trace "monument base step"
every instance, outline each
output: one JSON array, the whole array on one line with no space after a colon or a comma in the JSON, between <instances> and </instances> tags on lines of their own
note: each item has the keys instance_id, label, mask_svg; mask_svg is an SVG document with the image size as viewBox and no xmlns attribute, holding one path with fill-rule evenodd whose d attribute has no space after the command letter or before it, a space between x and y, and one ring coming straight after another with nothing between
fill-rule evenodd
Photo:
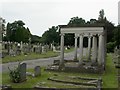
<instances>
[{"instance_id":1,"label":"monument base step","mask_svg":"<svg viewBox=\"0 0 120 90\"><path fill-rule=\"evenodd\" d=\"M52 65L47 67L46 70L53 71L59 71L70 72L74 72L87 73L103 73L104 71L104 67L103 66L99 66L96 64L97 65L93 65L90 63L86 63L79 65L79 63L77 62L66 62L64 65L63 69L60 70L59 68L59 64L57 65Z\"/></svg>"}]
</instances>

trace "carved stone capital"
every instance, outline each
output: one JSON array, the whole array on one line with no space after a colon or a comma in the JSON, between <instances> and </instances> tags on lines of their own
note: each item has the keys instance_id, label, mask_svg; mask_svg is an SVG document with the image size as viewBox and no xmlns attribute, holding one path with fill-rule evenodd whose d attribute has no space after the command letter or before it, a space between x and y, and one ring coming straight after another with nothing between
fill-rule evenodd
<instances>
[{"instance_id":1,"label":"carved stone capital","mask_svg":"<svg viewBox=\"0 0 120 90\"><path fill-rule=\"evenodd\" d=\"M79 36L80 38L80 36L84 36L84 33L80 33Z\"/></svg>"},{"instance_id":2,"label":"carved stone capital","mask_svg":"<svg viewBox=\"0 0 120 90\"><path fill-rule=\"evenodd\" d=\"M101 33L97 35L100 36L102 35L103 37L105 34L104 33Z\"/></svg>"},{"instance_id":3,"label":"carved stone capital","mask_svg":"<svg viewBox=\"0 0 120 90\"><path fill-rule=\"evenodd\" d=\"M78 38L79 36L79 34L75 34L75 37L73 38Z\"/></svg>"},{"instance_id":4,"label":"carved stone capital","mask_svg":"<svg viewBox=\"0 0 120 90\"><path fill-rule=\"evenodd\" d=\"M63 33L61 33L60 36L65 36L65 34Z\"/></svg>"}]
</instances>

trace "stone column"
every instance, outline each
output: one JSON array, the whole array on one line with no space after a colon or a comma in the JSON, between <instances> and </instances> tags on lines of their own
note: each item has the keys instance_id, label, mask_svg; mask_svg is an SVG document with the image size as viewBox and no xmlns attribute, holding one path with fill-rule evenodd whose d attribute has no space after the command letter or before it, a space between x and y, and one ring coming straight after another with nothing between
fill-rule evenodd
<instances>
[{"instance_id":1,"label":"stone column","mask_svg":"<svg viewBox=\"0 0 120 90\"><path fill-rule=\"evenodd\" d=\"M105 34L103 34L102 37L102 62L101 60L102 64L103 68L104 66L104 71L105 69L105 55L106 57L105 52Z\"/></svg>"},{"instance_id":2,"label":"stone column","mask_svg":"<svg viewBox=\"0 0 120 90\"><path fill-rule=\"evenodd\" d=\"M93 52L92 59L92 63L96 62L97 60L97 39L94 35L93 38L93 45L92 43L93 48Z\"/></svg>"},{"instance_id":3,"label":"stone column","mask_svg":"<svg viewBox=\"0 0 120 90\"><path fill-rule=\"evenodd\" d=\"M106 61L107 49L107 43L106 45L107 41L107 30L105 30L104 33L104 63L106 66ZM106 69L104 66L104 71Z\"/></svg>"},{"instance_id":4,"label":"stone column","mask_svg":"<svg viewBox=\"0 0 120 90\"><path fill-rule=\"evenodd\" d=\"M88 36L88 61L90 61L91 57L91 37L93 36Z\"/></svg>"},{"instance_id":5,"label":"stone column","mask_svg":"<svg viewBox=\"0 0 120 90\"><path fill-rule=\"evenodd\" d=\"M80 52L79 59L79 65L81 65L83 61L83 34L80 34L79 45Z\"/></svg>"},{"instance_id":6,"label":"stone column","mask_svg":"<svg viewBox=\"0 0 120 90\"><path fill-rule=\"evenodd\" d=\"M61 46L60 59L60 67L61 69L63 65L64 67L64 34L61 34Z\"/></svg>"},{"instance_id":7,"label":"stone column","mask_svg":"<svg viewBox=\"0 0 120 90\"><path fill-rule=\"evenodd\" d=\"M77 42L78 36L79 35L75 34L75 51L74 60L77 60Z\"/></svg>"},{"instance_id":8,"label":"stone column","mask_svg":"<svg viewBox=\"0 0 120 90\"><path fill-rule=\"evenodd\" d=\"M103 44L103 35L99 35L99 41L98 54L98 65L100 65L101 67L103 60L103 54L104 50L102 49L104 49Z\"/></svg>"}]
</instances>

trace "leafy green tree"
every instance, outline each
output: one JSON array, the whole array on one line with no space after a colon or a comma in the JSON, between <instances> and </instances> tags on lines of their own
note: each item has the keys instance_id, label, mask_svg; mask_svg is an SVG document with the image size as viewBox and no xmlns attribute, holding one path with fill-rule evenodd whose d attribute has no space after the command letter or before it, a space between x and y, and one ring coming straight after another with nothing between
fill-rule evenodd
<instances>
[{"instance_id":1,"label":"leafy green tree","mask_svg":"<svg viewBox=\"0 0 120 90\"><path fill-rule=\"evenodd\" d=\"M115 41L115 46L117 46L117 48L120 48L120 25L118 25L114 30L114 36L113 40Z\"/></svg>"},{"instance_id":2,"label":"leafy green tree","mask_svg":"<svg viewBox=\"0 0 120 90\"><path fill-rule=\"evenodd\" d=\"M4 21L6 20L0 17L0 41L5 39L5 31L6 31L5 27L5 23L7 22Z\"/></svg>"},{"instance_id":3,"label":"leafy green tree","mask_svg":"<svg viewBox=\"0 0 120 90\"><path fill-rule=\"evenodd\" d=\"M59 32L57 32L57 30L58 28L54 26L53 25L50 29L49 27L49 30L44 32L42 36L41 41L42 43L47 44L54 43L55 44L59 43L59 37L60 39Z\"/></svg>"},{"instance_id":4,"label":"leafy green tree","mask_svg":"<svg viewBox=\"0 0 120 90\"><path fill-rule=\"evenodd\" d=\"M113 32L114 28L114 24L112 22L108 21L106 17L105 16L104 9L101 9L99 12L99 16L97 21L96 24L104 24L106 29L107 29L107 44L109 42L113 42L113 38L114 36Z\"/></svg>"},{"instance_id":5,"label":"leafy green tree","mask_svg":"<svg viewBox=\"0 0 120 90\"><path fill-rule=\"evenodd\" d=\"M42 38L36 35L32 35L31 38L31 43L40 43L40 40Z\"/></svg>"},{"instance_id":6,"label":"leafy green tree","mask_svg":"<svg viewBox=\"0 0 120 90\"><path fill-rule=\"evenodd\" d=\"M84 19L83 18L79 18L78 16L76 17L72 17L68 24L69 25L75 26L74 25L76 26L77 25L85 24L86 23Z\"/></svg>"},{"instance_id":7,"label":"leafy green tree","mask_svg":"<svg viewBox=\"0 0 120 90\"><path fill-rule=\"evenodd\" d=\"M86 23L86 22L83 18L79 18L77 15L76 17L72 17L68 23L68 26L74 26L85 25ZM75 35L73 34L66 34L65 37L65 45L72 45L70 46L74 45L74 39Z\"/></svg>"},{"instance_id":8,"label":"leafy green tree","mask_svg":"<svg viewBox=\"0 0 120 90\"><path fill-rule=\"evenodd\" d=\"M74 45L74 41L76 41L74 39L75 35L73 34L65 34L65 45L68 45L66 46L70 45L70 46Z\"/></svg>"},{"instance_id":9,"label":"leafy green tree","mask_svg":"<svg viewBox=\"0 0 120 90\"><path fill-rule=\"evenodd\" d=\"M99 21L103 21L105 19L104 14L105 16L104 9L101 9L99 12L98 22Z\"/></svg>"},{"instance_id":10,"label":"leafy green tree","mask_svg":"<svg viewBox=\"0 0 120 90\"><path fill-rule=\"evenodd\" d=\"M25 23L23 21L19 20L17 21L12 22L14 23L8 23L7 26L7 30L5 31L7 31L6 35L7 41L21 42L21 41L25 42L29 42L29 37L30 39L31 35L29 28L26 28L24 27Z\"/></svg>"}]
</instances>

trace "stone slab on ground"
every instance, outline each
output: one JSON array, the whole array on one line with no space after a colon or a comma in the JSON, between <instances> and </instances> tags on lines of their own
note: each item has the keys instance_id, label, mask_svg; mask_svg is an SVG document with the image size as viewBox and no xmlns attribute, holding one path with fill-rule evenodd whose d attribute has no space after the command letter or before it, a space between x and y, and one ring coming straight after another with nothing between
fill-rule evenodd
<instances>
[{"instance_id":1,"label":"stone slab on ground","mask_svg":"<svg viewBox=\"0 0 120 90\"><path fill-rule=\"evenodd\" d=\"M71 62L73 61L68 62L70 61L67 62L66 61L62 70L59 69L59 64L55 65L54 64L50 66L47 67L46 70L55 71L60 71L69 72L73 71L71 72L76 72L89 73L103 73L104 71L104 67L100 66L100 67L96 65L92 65L92 63L90 62L85 62L81 65L79 65L79 62L73 62L75 61Z\"/></svg>"}]
</instances>

